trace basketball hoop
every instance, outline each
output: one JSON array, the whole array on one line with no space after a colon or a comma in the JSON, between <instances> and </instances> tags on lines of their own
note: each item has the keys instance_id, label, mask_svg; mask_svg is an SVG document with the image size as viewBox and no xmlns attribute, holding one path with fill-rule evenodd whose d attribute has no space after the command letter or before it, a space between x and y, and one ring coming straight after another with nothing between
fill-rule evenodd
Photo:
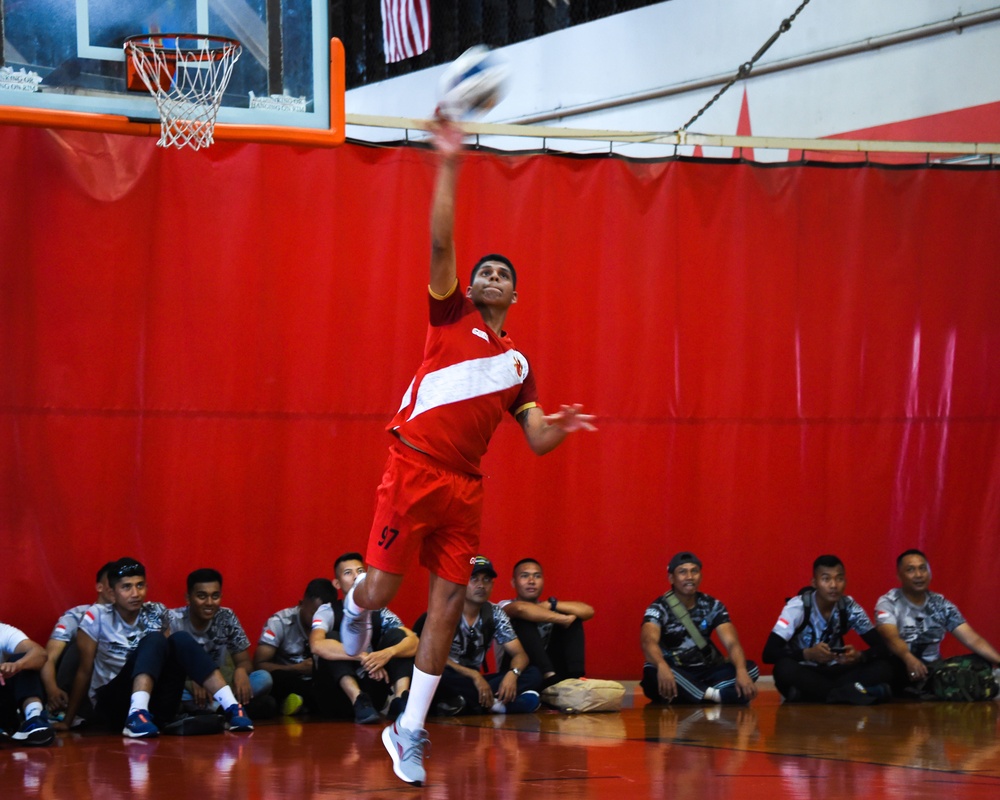
<instances>
[{"instance_id":1,"label":"basketball hoop","mask_svg":"<svg viewBox=\"0 0 1000 800\"><path fill-rule=\"evenodd\" d=\"M155 100L161 121L161 133L157 146L198 149L211 145L218 111L222 98L242 49L239 40L207 34L164 33L135 35L124 39L128 89L141 91L145 87Z\"/></svg>"}]
</instances>

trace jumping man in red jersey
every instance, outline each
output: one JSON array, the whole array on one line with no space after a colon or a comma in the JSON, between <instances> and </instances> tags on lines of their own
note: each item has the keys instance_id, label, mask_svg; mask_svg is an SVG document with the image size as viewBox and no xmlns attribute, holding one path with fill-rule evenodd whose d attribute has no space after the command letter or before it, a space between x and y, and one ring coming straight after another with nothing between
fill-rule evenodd
<instances>
[{"instance_id":1,"label":"jumping man in red jersey","mask_svg":"<svg viewBox=\"0 0 1000 800\"><path fill-rule=\"evenodd\" d=\"M461 129L443 121L436 130L435 145L440 155L431 213L430 324L422 362L388 430L395 436L377 497L377 505L367 552L368 572L358 579L346 597L341 631L344 648L351 656L367 650L371 631L370 610L386 606L396 594L413 555L419 552L420 562L430 573L428 614L415 659L416 665L405 710L382 734L398 778L417 786L424 782L423 753L428 740L424 722L447 659L453 635L462 611L471 563L478 551L483 497L480 461L505 411L516 417L533 452L540 456L556 448L570 432L593 429L592 416L581 413L579 405L565 406L547 417L538 405L534 377L527 360L502 329L509 307L517 301L515 268L506 257L494 254L483 257L473 268L468 289L463 296L458 283L453 231Z\"/></svg>"}]
</instances>

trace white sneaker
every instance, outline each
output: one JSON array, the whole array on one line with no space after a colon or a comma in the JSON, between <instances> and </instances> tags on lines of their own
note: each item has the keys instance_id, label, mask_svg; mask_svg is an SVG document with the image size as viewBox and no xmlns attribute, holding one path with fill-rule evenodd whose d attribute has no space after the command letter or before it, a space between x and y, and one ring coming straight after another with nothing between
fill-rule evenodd
<instances>
[{"instance_id":1,"label":"white sneaker","mask_svg":"<svg viewBox=\"0 0 1000 800\"><path fill-rule=\"evenodd\" d=\"M420 787L426 779L426 772L423 766L424 752L430 745L426 730L420 729L412 731L398 726L398 721L382 730L382 741L393 762L393 771L403 782Z\"/></svg>"},{"instance_id":2,"label":"white sneaker","mask_svg":"<svg viewBox=\"0 0 1000 800\"><path fill-rule=\"evenodd\" d=\"M349 611L349 606L353 601L354 592L366 577L364 572L358 578L345 598L343 605L343 615L340 630L342 644L347 655L355 656L370 649L372 633L371 610L362 609L358 615Z\"/></svg>"}]
</instances>

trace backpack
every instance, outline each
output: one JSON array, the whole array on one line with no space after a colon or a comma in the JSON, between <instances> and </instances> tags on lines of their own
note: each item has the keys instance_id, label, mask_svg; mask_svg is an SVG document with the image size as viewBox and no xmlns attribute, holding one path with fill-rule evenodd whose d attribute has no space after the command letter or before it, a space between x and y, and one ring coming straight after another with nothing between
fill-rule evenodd
<instances>
[{"instance_id":1,"label":"backpack","mask_svg":"<svg viewBox=\"0 0 1000 800\"><path fill-rule=\"evenodd\" d=\"M925 692L929 692L935 699L951 701L971 701L990 700L1000 695L1000 690L991 665L985 659L973 654L965 654L935 661L929 665L929 672L924 687Z\"/></svg>"},{"instance_id":2,"label":"backpack","mask_svg":"<svg viewBox=\"0 0 1000 800\"><path fill-rule=\"evenodd\" d=\"M562 712L571 714L610 711L620 711L626 688L620 683L608 680L577 678L570 678L558 682L542 690L540 699L544 703Z\"/></svg>"},{"instance_id":3,"label":"backpack","mask_svg":"<svg viewBox=\"0 0 1000 800\"><path fill-rule=\"evenodd\" d=\"M797 594L801 597L804 611L803 619L796 628L788 641L793 641L810 622L812 608L816 590L811 586L801 588ZM839 617L839 624L838 628L841 639L849 631L849 624L846 599L842 596L838 601L836 607ZM786 597L786 602L791 599Z\"/></svg>"}]
</instances>

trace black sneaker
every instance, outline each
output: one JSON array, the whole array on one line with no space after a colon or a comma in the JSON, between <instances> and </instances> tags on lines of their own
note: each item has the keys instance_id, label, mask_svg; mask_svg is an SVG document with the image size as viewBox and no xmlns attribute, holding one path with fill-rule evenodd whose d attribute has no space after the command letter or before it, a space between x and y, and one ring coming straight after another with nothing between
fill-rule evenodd
<instances>
[{"instance_id":1,"label":"black sneaker","mask_svg":"<svg viewBox=\"0 0 1000 800\"><path fill-rule=\"evenodd\" d=\"M42 711L34 717L25 720L11 738L17 743L35 746L44 746L52 744L55 738L55 733L50 726L46 711Z\"/></svg>"},{"instance_id":2,"label":"black sneaker","mask_svg":"<svg viewBox=\"0 0 1000 800\"><path fill-rule=\"evenodd\" d=\"M829 692L826 699L826 703L837 704L866 705L871 705L877 703L878 699L875 695L871 694L859 683L850 683L836 687Z\"/></svg>"},{"instance_id":3,"label":"black sneaker","mask_svg":"<svg viewBox=\"0 0 1000 800\"><path fill-rule=\"evenodd\" d=\"M218 714L183 715L163 727L162 733L167 735L187 736L221 734L224 730L224 718Z\"/></svg>"},{"instance_id":4,"label":"black sneaker","mask_svg":"<svg viewBox=\"0 0 1000 800\"><path fill-rule=\"evenodd\" d=\"M380 716L374 707L370 696L366 693L362 692L358 696L354 703L355 722L358 724L372 724L380 721Z\"/></svg>"},{"instance_id":5,"label":"black sneaker","mask_svg":"<svg viewBox=\"0 0 1000 800\"><path fill-rule=\"evenodd\" d=\"M430 716L456 716L466 709L466 702L464 697L457 694L453 696L442 696L431 705Z\"/></svg>"},{"instance_id":6,"label":"black sneaker","mask_svg":"<svg viewBox=\"0 0 1000 800\"><path fill-rule=\"evenodd\" d=\"M387 712L387 717L389 721L395 722L405 709L409 693L407 689L399 696L393 698L389 705Z\"/></svg>"}]
</instances>

